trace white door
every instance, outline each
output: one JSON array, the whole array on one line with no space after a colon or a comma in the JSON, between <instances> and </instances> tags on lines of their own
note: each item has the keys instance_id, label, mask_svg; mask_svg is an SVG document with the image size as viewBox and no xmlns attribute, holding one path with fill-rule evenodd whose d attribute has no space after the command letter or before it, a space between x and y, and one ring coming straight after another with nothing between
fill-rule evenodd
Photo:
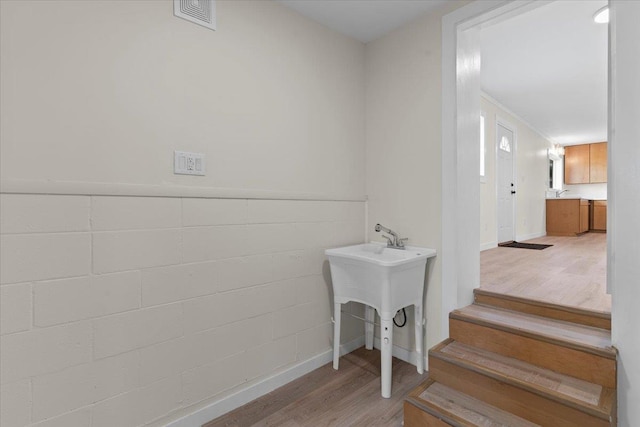
<instances>
[{"instance_id":1,"label":"white door","mask_svg":"<svg viewBox=\"0 0 640 427\"><path fill-rule=\"evenodd\" d=\"M498 122L496 127L497 141L497 217L498 239L499 243L507 242L515 240L515 230L514 226L515 208L515 186L513 166L513 157L515 148L513 131Z\"/></svg>"}]
</instances>

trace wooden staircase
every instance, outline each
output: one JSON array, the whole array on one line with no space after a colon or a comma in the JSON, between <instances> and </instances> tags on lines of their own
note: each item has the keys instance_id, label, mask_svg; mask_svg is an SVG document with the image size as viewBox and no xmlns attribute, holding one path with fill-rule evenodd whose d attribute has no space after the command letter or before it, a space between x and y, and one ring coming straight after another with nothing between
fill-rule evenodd
<instances>
[{"instance_id":1,"label":"wooden staircase","mask_svg":"<svg viewBox=\"0 0 640 427\"><path fill-rule=\"evenodd\" d=\"M429 351L429 378L411 393L404 403L404 426L497 426L600 427L616 425L616 351L610 345L610 314L566 307L475 289L475 304L449 313L450 338L437 345Z\"/></svg>"}]
</instances>

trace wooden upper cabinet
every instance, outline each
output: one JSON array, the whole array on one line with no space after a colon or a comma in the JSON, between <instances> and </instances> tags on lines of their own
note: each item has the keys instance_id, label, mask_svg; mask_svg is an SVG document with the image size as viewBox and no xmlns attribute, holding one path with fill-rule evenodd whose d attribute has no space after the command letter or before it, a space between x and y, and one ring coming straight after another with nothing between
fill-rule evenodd
<instances>
[{"instance_id":1,"label":"wooden upper cabinet","mask_svg":"<svg viewBox=\"0 0 640 427\"><path fill-rule=\"evenodd\" d=\"M565 184L603 183L607 182L607 142L569 146L565 146Z\"/></svg>"},{"instance_id":2,"label":"wooden upper cabinet","mask_svg":"<svg viewBox=\"0 0 640 427\"><path fill-rule=\"evenodd\" d=\"M607 143L605 142L590 144L590 176L589 183L602 183L607 182Z\"/></svg>"},{"instance_id":3,"label":"wooden upper cabinet","mask_svg":"<svg viewBox=\"0 0 640 427\"><path fill-rule=\"evenodd\" d=\"M565 146L565 184L577 184L590 183L590 145L588 144L583 145Z\"/></svg>"}]
</instances>

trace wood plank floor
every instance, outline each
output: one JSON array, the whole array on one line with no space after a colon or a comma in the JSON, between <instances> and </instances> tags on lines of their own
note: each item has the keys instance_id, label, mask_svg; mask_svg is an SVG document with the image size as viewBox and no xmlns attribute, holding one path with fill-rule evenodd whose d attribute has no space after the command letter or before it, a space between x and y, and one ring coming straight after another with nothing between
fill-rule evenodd
<instances>
[{"instance_id":1,"label":"wood plank floor","mask_svg":"<svg viewBox=\"0 0 640 427\"><path fill-rule=\"evenodd\" d=\"M202 427L296 426L401 426L403 419L403 402L408 393L426 379L427 374L419 375L414 366L393 357L392 378L392 398L386 400L380 396L380 352L376 350L368 351L363 347L340 358L340 369L336 372L330 363L221 417L207 423Z\"/></svg>"},{"instance_id":2,"label":"wood plank floor","mask_svg":"<svg viewBox=\"0 0 640 427\"><path fill-rule=\"evenodd\" d=\"M489 291L582 308L606 312L611 312L611 296L606 294L606 234L590 232L577 237L562 237L548 236L525 241L529 243L539 243L555 245L543 250L535 250L500 247L482 251L480 255L481 263L481 288Z\"/></svg>"}]
</instances>

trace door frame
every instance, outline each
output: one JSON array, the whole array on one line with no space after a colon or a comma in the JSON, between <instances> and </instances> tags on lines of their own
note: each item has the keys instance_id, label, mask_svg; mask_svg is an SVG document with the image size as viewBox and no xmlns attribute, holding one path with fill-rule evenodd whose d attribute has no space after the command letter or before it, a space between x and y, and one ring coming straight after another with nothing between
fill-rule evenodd
<instances>
[{"instance_id":1,"label":"door frame","mask_svg":"<svg viewBox=\"0 0 640 427\"><path fill-rule=\"evenodd\" d=\"M499 125L512 132L513 136L512 147L512 176L514 185L515 195L513 199L512 222L513 226L512 235L512 240L517 240L517 200L518 196L517 173L517 142L518 138L517 133L517 128L511 123L500 116L496 114L495 121L495 181L496 203L496 240L499 244L499 221L498 208L499 186L499 176L498 169L499 161L498 157L499 153L498 126Z\"/></svg>"},{"instance_id":2,"label":"door frame","mask_svg":"<svg viewBox=\"0 0 640 427\"><path fill-rule=\"evenodd\" d=\"M612 294L612 343L618 350L618 424L639 425L640 413L637 403L638 390L630 386L640 379L637 352L639 342L636 325L640 317L636 302L640 293L634 279L637 275L633 239L640 231L637 215L640 205L640 196L633 192L631 176L637 173L637 147L634 143L640 135L640 127L634 114L640 89L636 84L640 62L634 42L640 33L636 23L640 10L638 3L619 0L609 0L610 16L609 30L608 153L607 284ZM442 22L442 195L442 309L440 319L443 338L449 336L448 319L449 310L473 301L473 289L479 281L479 266L474 265L474 256L466 257L467 253L461 249L462 237L456 230L456 222L461 221L479 228L480 218L475 216L473 208L457 195L462 186L468 185L479 190L476 172L469 178L458 162L458 156L464 158L466 152L460 152L459 147L465 147L457 137L457 120L459 109L474 112L472 106L457 103L457 78L479 78L475 75L459 76L456 69L457 42L458 32L467 26L485 23L492 19L520 13L532 6L531 1L512 1L487 0L470 3L444 16ZM474 242L467 239L467 246L473 246ZM464 209L472 208L465 214Z\"/></svg>"},{"instance_id":3,"label":"door frame","mask_svg":"<svg viewBox=\"0 0 640 427\"><path fill-rule=\"evenodd\" d=\"M551 0L484 0L470 3L442 17L442 55L441 59L442 99L441 117L442 139L442 176L441 209L442 233L441 242L442 276L442 303L440 317L441 339L449 336L448 315L452 310L473 303L473 289L480 286L480 268L479 264L480 230L479 187L478 183L479 143L480 88L479 47L469 46L475 39L463 33L510 18L550 3ZM471 138L473 125L475 128L476 139ZM479 118L474 122L469 122L475 117Z\"/></svg>"}]
</instances>

